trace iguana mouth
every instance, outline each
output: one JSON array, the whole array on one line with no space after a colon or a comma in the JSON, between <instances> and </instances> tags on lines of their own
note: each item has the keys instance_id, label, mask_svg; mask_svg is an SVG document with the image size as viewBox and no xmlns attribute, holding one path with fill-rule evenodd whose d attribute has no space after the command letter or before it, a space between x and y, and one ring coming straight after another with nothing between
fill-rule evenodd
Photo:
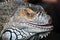
<instances>
[{"instance_id":1,"label":"iguana mouth","mask_svg":"<svg viewBox=\"0 0 60 40\"><path fill-rule=\"evenodd\" d=\"M53 28L53 25L51 24L37 24L29 22L28 23L28 24L33 25L35 25L36 27L43 28L49 28L47 29ZM35 26L33 26L33 27L34 27Z\"/></svg>"}]
</instances>

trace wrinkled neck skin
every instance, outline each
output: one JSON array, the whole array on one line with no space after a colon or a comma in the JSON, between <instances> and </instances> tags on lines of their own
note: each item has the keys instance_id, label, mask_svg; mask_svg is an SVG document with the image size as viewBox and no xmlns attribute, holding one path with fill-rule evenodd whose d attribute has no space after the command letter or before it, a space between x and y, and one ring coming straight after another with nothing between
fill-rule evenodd
<instances>
[{"instance_id":1,"label":"wrinkled neck skin","mask_svg":"<svg viewBox=\"0 0 60 40\"><path fill-rule=\"evenodd\" d=\"M12 17L8 23L6 23L6 26L5 24L4 29L14 27L20 29L18 30L23 30L29 33L32 33L32 35L36 34L36 33L49 32L51 31L53 26L51 24L51 20L50 16L46 14L47 13L43 11L41 12L34 12L34 17L31 19L26 17L26 15L23 15L22 10L26 9L24 8L18 8L18 9L14 15L13 17L12 15ZM42 39L42 37L44 35L40 35ZM20 15L19 16L19 14L20 14ZM22 15L24 16L21 16ZM45 35L46 35L46 34L45 33ZM30 35L29 36L30 38ZM28 36L27 35L27 37L28 37Z\"/></svg>"}]
</instances>

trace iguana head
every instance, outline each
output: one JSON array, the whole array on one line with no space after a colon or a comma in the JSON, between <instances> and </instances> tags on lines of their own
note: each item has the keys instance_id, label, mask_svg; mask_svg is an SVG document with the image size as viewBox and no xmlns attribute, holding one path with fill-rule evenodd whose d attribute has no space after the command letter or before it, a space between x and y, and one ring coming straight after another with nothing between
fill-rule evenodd
<instances>
[{"instance_id":1,"label":"iguana head","mask_svg":"<svg viewBox=\"0 0 60 40\"><path fill-rule=\"evenodd\" d=\"M12 16L11 20L5 25L5 29L6 27L13 27L13 28L8 28L8 29L6 29L6 31L3 32L2 39L4 39L7 38L7 40L10 39L11 37L9 36L9 39L8 36L4 36L4 35L10 35L11 34L12 37L12 40L14 39L18 39L19 38L19 39L23 39L23 37L27 37L25 39L29 38L29 37L33 36L34 37L35 34L39 33L38 38L40 36L41 38L46 37L50 32L52 29L53 25L52 25L51 17L49 15L46 14L46 12L44 10L41 6L38 6L36 5L36 6L32 5L29 4L29 6L28 5L25 5L25 6L20 6L17 11L15 12L14 16ZM19 32L19 35L18 35L18 32ZM12 33L14 33L14 35ZM15 34L17 34L17 36ZM13 38L14 36L15 38ZM15 27L17 27L15 28ZM17 29L17 28L19 28ZM25 35L25 34L27 34ZM28 35L29 34L29 35ZM19 35L20 35L20 36ZM15 37L16 36L16 37ZM18 37L19 36L19 37Z\"/></svg>"},{"instance_id":2,"label":"iguana head","mask_svg":"<svg viewBox=\"0 0 60 40\"><path fill-rule=\"evenodd\" d=\"M40 8L36 6L35 8L31 7L27 7L17 8L19 9L17 13L16 11L15 17L13 19L14 22L16 22L15 26L16 24L21 26L22 29L24 26L24 30L28 31L29 32L40 32L51 31L52 27L53 27L52 24L51 17L48 15L46 13L42 7L40 7ZM17 15L17 16L16 17L16 15Z\"/></svg>"}]
</instances>

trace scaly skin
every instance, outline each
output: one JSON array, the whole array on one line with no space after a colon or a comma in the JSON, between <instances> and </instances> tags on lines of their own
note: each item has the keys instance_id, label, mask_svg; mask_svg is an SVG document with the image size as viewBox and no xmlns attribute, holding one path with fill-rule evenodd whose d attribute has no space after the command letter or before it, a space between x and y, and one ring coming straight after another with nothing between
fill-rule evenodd
<instances>
[{"instance_id":1,"label":"scaly skin","mask_svg":"<svg viewBox=\"0 0 60 40\"><path fill-rule=\"evenodd\" d=\"M39 33L38 38L42 38L47 36L50 32L51 31L53 26L51 24L51 19L49 15L48 16L42 7L40 5L39 12L36 5L36 9L34 11L33 9L35 8L30 7L31 5L28 7L25 6L27 5L20 7L19 7L15 14L7 24L6 22L6 26L5 24L4 28L1 33L2 35L2 39L5 40L26 40L30 38L31 37L33 37L29 40L35 40L33 39L37 36L34 36L38 33Z\"/></svg>"}]
</instances>

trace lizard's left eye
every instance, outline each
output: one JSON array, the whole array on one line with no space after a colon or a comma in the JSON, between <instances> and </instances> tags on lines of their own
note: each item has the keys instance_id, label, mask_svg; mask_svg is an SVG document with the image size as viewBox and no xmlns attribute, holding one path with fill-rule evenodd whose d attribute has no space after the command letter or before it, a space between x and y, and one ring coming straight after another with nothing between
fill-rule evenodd
<instances>
[{"instance_id":1,"label":"lizard's left eye","mask_svg":"<svg viewBox=\"0 0 60 40\"><path fill-rule=\"evenodd\" d=\"M31 14L27 12L26 14L29 18L30 15Z\"/></svg>"}]
</instances>

